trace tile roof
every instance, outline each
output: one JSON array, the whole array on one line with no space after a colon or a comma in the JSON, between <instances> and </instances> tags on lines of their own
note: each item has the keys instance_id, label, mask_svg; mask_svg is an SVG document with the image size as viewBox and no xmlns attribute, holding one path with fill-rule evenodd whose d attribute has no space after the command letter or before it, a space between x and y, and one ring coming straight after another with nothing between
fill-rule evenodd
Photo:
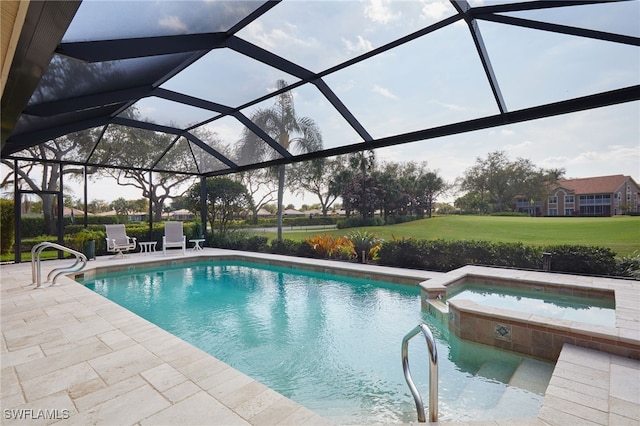
<instances>
[{"instance_id":1,"label":"tile roof","mask_svg":"<svg viewBox=\"0 0 640 426\"><path fill-rule=\"evenodd\" d=\"M619 175L603 176L586 178L572 179L562 179L557 182L558 186L571 190L576 194L589 194L614 193L626 180L630 179L630 176Z\"/></svg>"}]
</instances>

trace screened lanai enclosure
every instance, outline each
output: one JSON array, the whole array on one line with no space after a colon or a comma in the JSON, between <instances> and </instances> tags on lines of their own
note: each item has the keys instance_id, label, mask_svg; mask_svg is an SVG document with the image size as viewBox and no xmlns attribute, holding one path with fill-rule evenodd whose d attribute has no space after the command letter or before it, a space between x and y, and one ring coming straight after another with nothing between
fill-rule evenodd
<instances>
[{"instance_id":1,"label":"screened lanai enclosure","mask_svg":"<svg viewBox=\"0 0 640 426\"><path fill-rule=\"evenodd\" d=\"M483 1L479 0L419 1L240 1L89 1L3 2L3 49L7 53L3 67L2 110L2 158L4 165L54 164L86 170L100 168L135 170L147 173L173 173L202 178L410 143L417 150L426 144L438 144L444 138L509 125L546 118L629 103L637 106L640 95L640 6L638 1ZM303 147L288 139L290 129L279 128L261 113L283 103L282 99L295 99L296 116L311 117L322 135L311 144ZM4 23L12 6L13 29ZM29 189L16 184L15 193Z\"/></svg>"}]
</instances>

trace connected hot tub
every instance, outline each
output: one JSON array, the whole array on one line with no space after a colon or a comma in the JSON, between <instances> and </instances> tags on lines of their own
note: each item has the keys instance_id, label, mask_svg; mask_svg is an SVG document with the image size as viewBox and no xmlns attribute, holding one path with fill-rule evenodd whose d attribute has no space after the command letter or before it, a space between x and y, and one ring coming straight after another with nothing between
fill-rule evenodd
<instances>
[{"instance_id":1,"label":"connected hot tub","mask_svg":"<svg viewBox=\"0 0 640 426\"><path fill-rule=\"evenodd\" d=\"M635 359L640 358L640 351L636 341L620 335L616 326L616 295L614 289L600 282L596 285L591 278L532 271L523 271L473 266L467 266L422 283L422 308L448 326L451 332L463 339L506 349L543 359L556 361L565 342Z\"/></svg>"}]
</instances>

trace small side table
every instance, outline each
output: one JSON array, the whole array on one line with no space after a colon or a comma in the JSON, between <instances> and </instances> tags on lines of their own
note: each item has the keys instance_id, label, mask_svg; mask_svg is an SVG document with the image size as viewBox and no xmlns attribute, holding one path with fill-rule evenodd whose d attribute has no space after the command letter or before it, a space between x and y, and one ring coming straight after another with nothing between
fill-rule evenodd
<instances>
[{"instance_id":1,"label":"small side table","mask_svg":"<svg viewBox=\"0 0 640 426\"><path fill-rule=\"evenodd\" d=\"M201 251L202 249L201 245L199 244L205 241L205 239L190 239L189 241L194 243L194 245L193 250L197 251Z\"/></svg>"},{"instance_id":2,"label":"small side table","mask_svg":"<svg viewBox=\"0 0 640 426\"><path fill-rule=\"evenodd\" d=\"M143 254L155 253L156 252L156 248L157 242L155 241L151 241L149 242L138 242L138 243L140 247L140 253Z\"/></svg>"}]
</instances>

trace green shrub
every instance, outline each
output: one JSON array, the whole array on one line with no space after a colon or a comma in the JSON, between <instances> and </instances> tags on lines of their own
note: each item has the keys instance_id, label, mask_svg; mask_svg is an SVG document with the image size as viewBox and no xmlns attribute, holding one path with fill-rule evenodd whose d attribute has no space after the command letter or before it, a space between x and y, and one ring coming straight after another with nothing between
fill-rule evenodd
<instances>
[{"instance_id":1,"label":"green shrub","mask_svg":"<svg viewBox=\"0 0 640 426\"><path fill-rule=\"evenodd\" d=\"M43 234L44 228L44 217L40 216L36 217L26 216L22 216L20 226L20 233L22 238L30 238L37 237Z\"/></svg>"},{"instance_id":2,"label":"green shrub","mask_svg":"<svg viewBox=\"0 0 640 426\"><path fill-rule=\"evenodd\" d=\"M335 225L341 218L334 216L329 216L325 217L320 215L314 215L311 219L307 216L293 217L283 217L283 226L306 226L329 225ZM233 224L233 227L247 228L260 227L277 227L277 218L259 218L257 223L253 223L253 220L250 216L249 218L241 222Z\"/></svg>"},{"instance_id":3,"label":"green shrub","mask_svg":"<svg viewBox=\"0 0 640 426\"><path fill-rule=\"evenodd\" d=\"M211 236L209 241L211 246L220 248L238 250L258 252L268 252L268 238L260 236L250 236L243 232L236 230L231 230L221 237L218 233Z\"/></svg>"},{"instance_id":4,"label":"green shrub","mask_svg":"<svg viewBox=\"0 0 640 426\"><path fill-rule=\"evenodd\" d=\"M23 216L21 219L21 234L22 238L27 238L36 237L43 234L44 226L44 216ZM118 223L118 218L114 216L90 216L87 217L87 222L89 226L94 225L101 226L104 231L104 224L113 224ZM64 217L63 221L66 229L68 227L76 227L80 228L84 227L84 217L81 215L76 216L73 225L70 217Z\"/></svg>"},{"instance_id":5,"label":"green shrub","mask_svg":"<svg viewBox=\"0 0 640 426\"><path fill-rule=\"evenodd\" d=\"M553 246L542 248L526 246L520 243L494 243L483 241L456 241L403 239L385 242L379 252L379 263L383 265L441 271L449 271L470 264L511 267L525 269L542 269L542 251L552 252L551 271L597 275L614 275L622 266L616 264L614 252L607 248L580 246ZM624 267L633 269L633 260L628 260Z\"/></svg>"},{"instance_id":6,"label":"green shrub","mask_svg":"<svg viewBox=\"0 0 640 426\"><path fill-rule=\"evenodd\" d=\"M542 269L542 248L531 246L527 246L521 243L493 243L493 265L498 266L510 267L528 269Z\"/></svg>"},{"instance_id":7,"label":"green shrub","mask_svg":"<svg viewBox=\"0 0 640 426\"><path fill-rule=\"evenodd\" d=\"M405 239L395 239L391 241L385 241L379 252L379 263L384 265L418 269L425 269L425 259L426 251L424 247L426 240Z\"/></svg>"},{"instance_id":8,"label":"green shrub","mask_svg":"<svg viewBox=\"0 0 640 426\"><path fill-rule=\"evenodd\" d=\"M38 244L42 242L50 242L57 243L57 236L49 236L44 235L31 238L22 238L21 245L20 249L21 253L26 253L30 252L33 247ZM69 244L69 242L66 243Z\"/></svg>"},{"instance_id":9,"label":"green shrub","mask_svg":"<svg viewBox=\"0 0 640 426\"><path fill-rule=\"evenodd\" d=\"M106 233L99 230L95 230L90 228L83 228L78 232L71 237L77 249L82 249L83 245L87 242L92 241L96 241L96 243L106 238Z\"/></svg>"},{"instance_id":10,"label":"green shrub","mask_svg":"<svg viewBox=\"0 0 640 426\"><path fill-rule=\"evenodd\" d=\"M400 224L417 220L422 219L417 216L413 215L391 215L387 217L386 221L386 225Z\"/></svg>"},{"instance_id":11,"label":"green shrub","mask_svg":"<svg viewBox=\"0 0 640 426\"><path fill-rule=\"evenodd\" d=\"M565 245L545 246L544 251L552 254L551 263L551 271L574 273L593 275L614 275L616 270L615 252L608 248L585 246Z\"/></svg>"},{"instance_id":12,"label":"green shrub","mask_svg":"<svg viewBox=\"0 0 640 426\"><path fill-rule=\"evenodd\" d=\"M378 254L382 241L373 234L367 231L352 231L347 237L352 244L357 258L364 263L370 259L377 259Z\"/></svg>"},{"instance_id":13,"label":"green shrub","mask_svg":"<svg viewBox=\"0 0 640 426\"><path fill-rule=\"evenodd\" d=\"M14 218L15 220L14 211L14 202L10 200L0 199L0 253L3 254L8 253L12 248L14 241L14 225L15 227Z\"/></svg>"},{"instance_id":14,"label":"green shrub","mask_svg":"<svg viewBox=\"0 0 640 426\"><path fill-rule=\"evenodd\" d=\"M343 229L356 227L371 226L384 226L384 221L382 217L377 216L364 220L359 216L353 216L348 218L337 221L337 229Z\"/></svg>"},{"instance_id":15,"label":"green shrub","mask_svg":"<svg viewBox=\"0 0 640 426\"><path fill-rule=\"evenodd\" d=\"M622 257L616 261L616 276L628 277L633 278L640 280L640 254L636 251L630 255Z\"/></svg>"},{"instance_id":16,"label":"green shrub","mask_svg":"<svg viewBox=\"0 0 640 426\"><path fill-rule=\"evenodd\" d=\"M311 246L305 241L296 241L288 239L283 239L282 241L272 240L269 251L274 254L302 257L307 257L311 258L315 257L315 252Z\"/></svg>"}]
</instances>

